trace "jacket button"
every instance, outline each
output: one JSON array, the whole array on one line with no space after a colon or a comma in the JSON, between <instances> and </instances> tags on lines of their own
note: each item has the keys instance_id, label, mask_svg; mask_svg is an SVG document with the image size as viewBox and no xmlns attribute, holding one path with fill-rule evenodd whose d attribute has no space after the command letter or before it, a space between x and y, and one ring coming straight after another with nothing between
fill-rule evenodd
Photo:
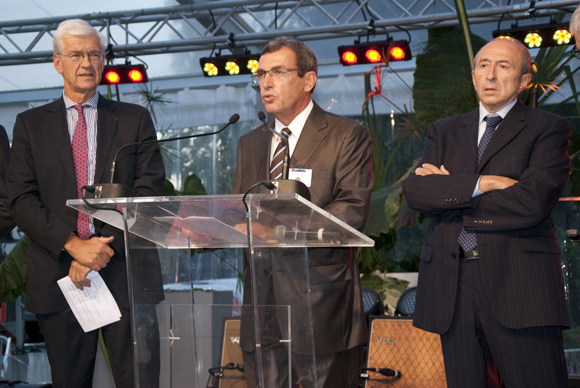
<instances>
[{"instance_id":1,"label":"jacket button","mask_svg":"<svg viewBox=\"0 0 580 388\"><path fill-rule=\"evenodd\" d=\"M452 259L456 259L457 257L458 256L454 253L451 253L451 257Z\"/></svg>"}]
</instances>

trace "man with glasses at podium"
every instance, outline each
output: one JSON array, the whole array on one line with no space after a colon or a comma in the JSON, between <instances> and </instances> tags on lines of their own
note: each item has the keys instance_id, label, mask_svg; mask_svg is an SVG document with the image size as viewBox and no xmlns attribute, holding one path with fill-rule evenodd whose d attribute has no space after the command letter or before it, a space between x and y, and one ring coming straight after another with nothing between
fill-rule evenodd
<instances>
[{"instance_id":1,"label":"man with glasses at podium","mask_svg":"<svg viewBox=\"0 0 580 388\"><path fill-rule=\"evenodd\" d=\"M251 77L258 84L266 111L276 119L267 125L278 132L289 136L290 167L303 169L308 176L312 203L360 231L364 229L367 219L373 182L371 138L367 129L359 123L323 110L311 100L317 77L317 59L311 49L298 40L281 36L265 46L262 52L257 72ZM358 268L354 248L318 248L308 250L308 261L311 278L317 277L316 284L310 284L318 387L358 387L358 347L367 341L367 337ZM263 125L240 137L232 190L232 194L242 194L260 180L281 179L285 144ZM310 340L294 333L308 332L308 297L300 297L288 289L277 292L276 282L305 282L296 275L261 270L259 282L272 285L273 294L268 304L291 305L292 349L292 378L294 386L314 387ZM254 351L249 314L248 319L242 318L241 344L244 356L244 369L249 388L256 386L253 355ZM244 305L250 305L250 282L249 267L245 265ZM276 374L277 359L271 365L264 361L264 375ZM287 377L278 376L277 386L288 386ZM263 348L263 360L268 360L270 349Z\"/></svg>"}]
</instances>

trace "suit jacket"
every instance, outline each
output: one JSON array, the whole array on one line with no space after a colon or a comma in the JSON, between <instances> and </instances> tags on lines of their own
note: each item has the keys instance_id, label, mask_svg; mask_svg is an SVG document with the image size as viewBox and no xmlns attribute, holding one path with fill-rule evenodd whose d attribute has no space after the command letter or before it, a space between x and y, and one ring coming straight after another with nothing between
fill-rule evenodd
<instances>
[{"instance_id":1,"label":"suit jacket","mask_svg":"<svg viewBox=\"0 0 580 388\"><path fill-rule=\"evenodd\" d=\"M367 220L373 183L371 140L368 131L364 126L343 117L326 112L315 103L313 109L306 122L290 161L290 167L312 169L312 181L310 189L313 203L362 232ZM308 255L315 344L316 354L324 354L349 349L366 341L366 331L360 285L360 279L354 249L319 248L310 250ZM294 337L292 341L292 351L301 354L311 354L311 345L305 338L308 332L307 299L294 285L301 280L288 264L292 259L291 255L272 260L272 280L276 305L290 305L292 330ZM271 135L264 125L241 137L238 144L237 163L234 176L232 193L244 193L256 182L269 178L269 162ZM249 273L246 266L244 304L250 304ZM251 335L242 335L242 346L247 350L251 350ZM258 271L260 276L269 276L262 271ZM268 280L261 279L264 284L268 284Z\"/></svg>"},{"instance_id":2,"label":"suit jacket","mask_svg":"<svg viewBox=\"0 0 580 388\"><path fill-rule=\"evenodd\" d=\"M76 199L76 182L71 143L68 132L64 100L61 98L54 102L19 114L16 119L10 165L7 176L8 188L11 204L11 214L15 222L31 239L28 256L26 309L36 314L45 314L65 310L67 303L56 282L68 274L72 258L63 248L71 233L76 231L77 211L66 206L66 199ZM115 152L125 144L156 139L153 123L147 110L136 105L108 100L101 96L98 101L97 150L94 182L108 182L110 178L110 165ZM164 165L155 144L126 148L118 157L115 182L131 187L137 196L162 196L165 174ZM111 245L115 251L115 255L100 273L114 295L125 307L129 308L126 275L126 267L122 231L95 220L95 233L115 237ZM152 283L152 288L143 292L150 294L152 304L162 299L161 281ZM146 265L160 265L152 261ZM153 273L158 270L152 266Z\"/></svg>"},{"instance_id":3,"label":"suit jacket","mask_svg":"<svg viewBox=\"0 0 580 388\"><path fill-rule=\"evenodd\" d=\"M13 229L15 225L9 213L9 204L7 187L5 178L9 163L10 147L9 140L4 127L0 125L0 238L5 237Z\"/></svg>"},{"instance_id":4,"label":"suit jacket","mask_svg":"<svg viewBox=\"0 0 580 388\"><path fill-rule=\"evenodd\" d=\"M539 326L569 326L559 248L550 214L557 203L568 177L570 162L567 150L570 134L570 124L561 117L526 106L518 101L500 124L487 147L478 166L477 154L478 110L438 121L429 126L425 152L421 162L446 167L451 175L410 176L403 184L403 191L410 207L431 218L421 255L414 324L420 328L440 334L447 332L453 318L458 281L459 253L458 236L462 227L476 232L480 256L478 269L482 272L494 315L503 326L516 329ZM503 190L496 190L471 198L480 175L499 175L518 180L516 184Z\"/></svg>"}]
</instances>

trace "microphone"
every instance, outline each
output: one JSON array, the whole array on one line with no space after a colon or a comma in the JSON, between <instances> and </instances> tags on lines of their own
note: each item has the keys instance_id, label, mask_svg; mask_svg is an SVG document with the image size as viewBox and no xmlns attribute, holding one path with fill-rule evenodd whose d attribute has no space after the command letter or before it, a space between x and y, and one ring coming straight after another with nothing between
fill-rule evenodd
<instances>
[{"instance_id":1,"label":"microphone","mask_svg":"<svg viewBox=\"0 0 580 388\"><path fill-rule=\"evenodd\" d=\"M263 123L268 130L283 140L286 144L285 155L283 161L282 179L284 180L288 179L289 161L289 145L288 138L282 134L280 134L268 126L266 121L266 117L263 111L258 111L258 117Z\"/></svg>"},{"instance_id":2,"label":"microphone","mask_svg":"<svg viewBox=\"0 0 580 388\"><path fill-rule=\"evenodd\" d=\"M398 371L386 368L360 368L361 372L368 371L378 373L384 376L389 377L399 378L402 374ZM368 378L368 374L364 373L361 373L361 377L366 378Z\"/></svg>"},{"instance_id":3,"label":"microphone","mask_svg":"<svg viewBox=\"0 0 580 388\"><path fill-rule=\"evenodd\" d=\"M240 118L239 114L236 113L231 116L227 124L218 131L208 133L184 136L175 138L163 139L131 143L124 146L118 149L112 161L110 170L111 174L110 183L99 184L90 186L86 186L86 192L92 194L85 196L89 198L115 198L134 197L135 195L131 189L124 185L114 183L113 184L118 154L124 149L131 146L138 146L147 144L158 143L207 136L217 134L221 132L231 125L236 123Z\"/></svg>"},{"instance_id":4,"label":"microphone","mask_svg":"<svg viewBox=\"0 0 580 388\"><path fill-rule=\"evenodd\" d=\"M304 237L310 241L321 241L332 240L337 241L342 233L331 232L325 231L322 227L318 231L312 232L309 231L305 232L297 232L283 225L279 225L273 228L273 237L278 241L297 240Z\"/></svg>"}]
</instances>

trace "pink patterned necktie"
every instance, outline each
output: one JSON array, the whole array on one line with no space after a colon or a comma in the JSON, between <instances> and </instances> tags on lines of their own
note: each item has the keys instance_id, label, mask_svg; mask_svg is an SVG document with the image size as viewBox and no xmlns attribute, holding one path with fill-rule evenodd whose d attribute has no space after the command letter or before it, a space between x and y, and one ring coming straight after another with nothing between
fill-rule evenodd
<instances>
[{"instance_id":1,"label":"pink patterned necktie","mask_svg":"<svg viewBox=\"0 0 580 388\"><path fill-rule=\"evenodd\" d=\"M78 118L72 141L72 147L75 169L77 196L80 200L82 192L82 187L88 185L88 157L87 134L87 127L83 111L83 109L88 108L90 105L75 105L74 107L78 112ZM79 212L77 220L77 235L82 240L88 240L90 236L90 230L88 218L86 214Z\"/></svg>"}]
</instances>

